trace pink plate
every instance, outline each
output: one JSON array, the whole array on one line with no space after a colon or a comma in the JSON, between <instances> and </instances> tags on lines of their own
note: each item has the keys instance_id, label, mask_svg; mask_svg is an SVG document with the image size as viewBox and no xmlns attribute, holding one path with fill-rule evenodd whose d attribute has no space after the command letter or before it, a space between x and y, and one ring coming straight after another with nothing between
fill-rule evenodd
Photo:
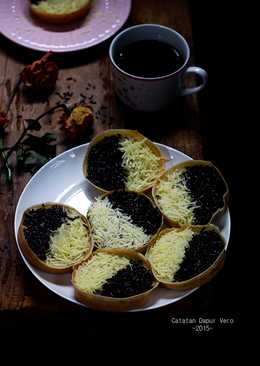
<instances>
[{"instance_id":1,"label":"pink plate","mask_svg":"<svg viewBox=\"0 0 260 366\"><path fill-rule=\"evenodd\" d=\"M31 49L46 51L51 50L55 52L67 52L85 49L98 44L107 39L117 32L128 18L131 7L131 0L92 0L91 8L87 16L82 21L68 25L55 26L40 22L33 19L30 14L28 4L29 0L0 0L0 32L9 39L16 43Z\"/></svg>"}]
</instances>

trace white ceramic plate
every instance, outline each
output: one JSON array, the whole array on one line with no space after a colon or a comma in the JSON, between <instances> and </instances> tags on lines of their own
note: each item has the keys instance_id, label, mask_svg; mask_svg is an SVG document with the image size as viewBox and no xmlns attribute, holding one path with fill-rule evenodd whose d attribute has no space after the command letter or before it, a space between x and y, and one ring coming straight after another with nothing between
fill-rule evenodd
<instances>
[{"instance_id":1,"label":"white ceramic plate","mask_svg":"<svg viewBox=\"0 0 260 366\"><path fill-rule=\"evenodd\" d=\"M29 8L29 0L0 0L0 32L6 37L16 43L31 49L43 51L66 52L74 51L89 48L102 42L116 33L122 26L128 18L131 8L131 0L92 0L90 11L83 20L66 25L52 25L36 20L30 15Z\"/></svg>"},{"instance_id":2,"label":"white ceramic plate","mask_svg":"<svg viewBox=\"0 0 260 366\"><path fill-rule=\"evenodd\" d=\"M74 297L74 291L70 279L72 274L52 274L46 273L32 266L23 255L19 246L17 235L23 212L30 206L48 201L64 203L73 206L80 212L85 215L91 203L98 193L85 179L82 170L83 161L88 144L84 144L67 151L54 158L41 168L31 179L26 186L21 195L16 208L14 227L18 248L25 263L35 277L44 285L49 289L60 296L72 302L80 304ZM161 307L175 302L185 297L196 290L176 291L160 287L154 291L153 296L150 301L144 308L131 311L142 311ZM169 158L167 169L176 164L191 158L183 153L165 145L157 144L164 154ZM230 235L230 228L231 224L229 211L216 222L228 245Z\"/></svg>"}]
</instances>

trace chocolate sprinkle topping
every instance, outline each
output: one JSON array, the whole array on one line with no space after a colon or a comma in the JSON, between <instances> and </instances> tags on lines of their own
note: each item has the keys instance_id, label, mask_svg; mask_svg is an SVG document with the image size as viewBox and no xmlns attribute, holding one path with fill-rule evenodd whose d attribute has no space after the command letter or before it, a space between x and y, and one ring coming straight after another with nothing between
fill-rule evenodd
<instances>
[{"instance_id":1,"label":"chocolate sprinkle topping","mask_svg":"<svg viewBox=\"0 0 260 366\"><path fill-rule=\"evenodd\" d=\"M32 209L25 214L23 225L26 227L24 231L25 237L30 247L40 260L46 260L46 253L48 253L50 236L66 221L67 217L67 213L63 208L59 206L55 206L47 208L46 209L43 204L42 208Z\"/></svg>"},{"instance_id":2,"label":"chocolate sprinkle topping","mask_svg":"<svg viewBox=\"0 0 260 366\"><path fill-rule=\"evenodd\" d=\"M144 266L140 263L136 261L131 260L129 265L119 271L103 285L102 290L95 293L98 295L113 297L118 298L123 298L136 295L147 291L152 288L153 283L154 279L151 271Z\"/></svg>"},{"instance_id":3,"label":"chocolate sprinkle topping","mask_svg":"<svg viewBox=\"0 0 260 366\"><path fill-rule=\"evenodd\" d=\"M207 269L212 265L219 255L224 248L223 243L220 237L216 232L211 230L212 231L202 231L194 235L185 251L185 256L183 261L179 270L175 273L174 280L179 282L187 280L201 273Z\"/></svg>"},{"instance_id":4,"label":"chocolate sprinkle topping","mask_svg":"<svg viewBox=\"0 0 260 366\"><path fill-rule=\"evenodd\" d=\"M126 170L122 167L123 153L119 149L119 144L121 139L121 135L106 137L101 141L92 147L90 150L88 158L88 178L91 182L100 187L109 191L119 189L123 189L125 185L127 174Z\"/></svg>"},{"instance_id":5,"label":"chocolate sprinkle topping","mask_svg":"<svg viewBox=\"0 0 260 366\"><path fill-rule=\"evenodd\" d=\"M142 227L144 231L147 235L151 235L155 234L161 225L162 221L162 216L158 208L154 207L148 198L142 195L140 195L134 192L120 191L116 191L109 195L108 198L113 208L117 208L123 213L131 217L133 223L139 227Z\"/></svg>"},{"instance_id":6,"label":"chocolate sprinkle topping","mask_svg":"<svg viewBox=\"0 0 260 366\"><path fill-rule=\"evenodd\" d=\"M186 185L190 193L192 201L195 202L197 207L194 210L194 214L195 218L192 224L197 225L202 225L206 224L210 222L212 216L216 211L224 206L223 198L226 188L224 182L219 174L215 168L211 166L190 166L192 167L187 167L183 175L185 180Z\"/></svg>"}]
</instances>

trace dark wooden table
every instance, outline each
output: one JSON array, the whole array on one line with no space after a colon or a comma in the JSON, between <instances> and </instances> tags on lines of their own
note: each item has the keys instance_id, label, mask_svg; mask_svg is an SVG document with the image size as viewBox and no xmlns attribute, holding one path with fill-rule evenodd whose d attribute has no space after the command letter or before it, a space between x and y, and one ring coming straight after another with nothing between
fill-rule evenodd
<instances>
[{"instance_id":1,"label":"dark wooden table","mask_svg":"<svg viewBox=\"0 0 260 366\"><path fill-rule=\"evenodd\" d=\"M95 102L93 106L96 116L93 134L86 136L85 142L98 133L108 128L135 128L153 140L172 146L195 158L203 158L211 160L219 166L230 183L233 178L230 158L226 158L227 139L222 138L219 128L225 124L221 119L222 125L210 124L220 115L219 110L212 109L219 86L217 66L214 62L214 54L210 55L205 30L212 31L211 18L212 12L209 5L206 19L200 14L201 2L194 7L195 2L186 0L165 1L149 0L134 0L131 14L126 26L142 23L157 23L172 27L185 36L191 47L192 61L209 70L209 86L200 94L177 100L167 111L150 114L137 113L126 109L116 98L110 81L108 54L109 41L90 50L55 57L60 67L60 71L56 92L62 93L67 90L69 85L74 94L71 101L76 101L82 92L88 97L93 93ZM1 181L0 196L0 327L21 329L33 327L36 322L47 328L49 323L76 329L79 324L84 324L87 336L96 337L101 330L105 334L109 334L109 330L136 329L146 333L154 327L185 334L193 332L190 327L174 327L171 323L171 317L202 317L209 318L222 316L235 319L235 327L238 322L239 310L233 296L235 291L232 259L228 256L225 268L211 283L202 287L192 295L176 304L158 310L133 314L114 314L100 313L84 309L66 301L52 293L37 281L24 264L18 252L14 236L13 222L16 205L21 192L30 178L30 174L20 174L16 173L12 186L8 187ZM38 58L42 54L19 47L0 36L0 107L6 104L18 74L25 65ZM22 93L18 93L9 114L11 122L5 143L10 146L21 132L21 118L27 118L38 115L59 101L59 96L53 93L47 102L30 103ZM58 137L57 154L72 146L65 141L56 117L52 117L51 122L47 118L44 130L56 133ZM86 91L86 84L90 82L94 89ZM72 76L78 81L66 80ZM219 325L214 332L224 328ZM105 113L99 114L102 106ZM224 100L219 96L219 102ZM230 251L232 255L232 240Z\"/></svg>"}]
</instances>

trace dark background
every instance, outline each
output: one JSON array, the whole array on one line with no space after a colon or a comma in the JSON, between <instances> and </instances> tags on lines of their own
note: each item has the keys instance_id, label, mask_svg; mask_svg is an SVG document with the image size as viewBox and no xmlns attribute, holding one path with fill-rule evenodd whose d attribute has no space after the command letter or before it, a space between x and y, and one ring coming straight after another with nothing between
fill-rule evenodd
<instances>
[{"instance_id":1,"label":"dark background","mask_svg":"<svg viewBox=\"0 0 260 366\"><path fill-rule=\"evenodd\" d=\"M254 322L252 312L246 313L245 309L250 293L246 276L249 261L248 252L244 249L253 244L245 233L249 218L246 213L253 208L248 206L249 198L245 186L253 181L253 177L247 175L251 158L252 137L253 125L250 115L253 103L248 107L248 99L252 99L247 83L250 78L252 65L248 65L251 61L246 52L248 45L247 34L248 24L243 27L241 19L246 18L248 9L240 3L230 5L222 1L217 2L191 1L192 6L195 52L196 62L207 70L209 74L209 82L207 87L199 96L203 124L204 144L204 158L214 161L223 172L228 181L230 192L230 199L229 206L232 220L231 229L231 235L225 268L212 283L200 289L204 292L211 291L208 303L204 308L199 303L196 309L197 314L204 310L207 314L215 314L217 318L223 314L235 318L237 326L233 328L234 335L239 336L239 330L248 325L253 326ZM224 328L221 334L225 334Z\"/></svg>"},{"instance_id":2,"label":"dark background","mask_svg":"<svg viewBox=\"0 0 260 366\"><path fill-rule=\"evenodd\" d=\"M190 1L192 10L195 63L206 69L209 75L209 81L207 86L199 95L199 103L201 114L203 136L204 158L212 161L220 168L227 180L230 187L230 208L232 220L232 233L225 267L209 284L205 285L193 294L177 304L160 309L143 313L115 314L100 313L75 307L75 313L49 315L43 314L31 314L29 323L24 309L24 314L17 314L5 312L0 313L0 327L6 332L15 330L16 336L40 328L42 333L70 332L76 332L80 329L84 329L85 337L96 340L101 338L105 339L115 335L126 334L146 338L154 337L154 332L174 336L196 335L189 326L174 326L171 322L171 318L217 318L222 317L234 319L234 324L229 326L216 326L213 333L205 333L199 336L210 336L218 334L237 334L242 325L243 291L241 287L242 276L240 255L243 250L243 228L242 213L246 203L243 193L243 176L241 170L244 154L241 150L241 135L246 142L245 130L244 126L248 123L244 118L245 91L242 87L244 75L241 71L242 54L244 50L241 46L241 37L237 37L239 29L238 5L229 9L225 1L211 2L200 1Z\"/></svg>"}]
</instances>

